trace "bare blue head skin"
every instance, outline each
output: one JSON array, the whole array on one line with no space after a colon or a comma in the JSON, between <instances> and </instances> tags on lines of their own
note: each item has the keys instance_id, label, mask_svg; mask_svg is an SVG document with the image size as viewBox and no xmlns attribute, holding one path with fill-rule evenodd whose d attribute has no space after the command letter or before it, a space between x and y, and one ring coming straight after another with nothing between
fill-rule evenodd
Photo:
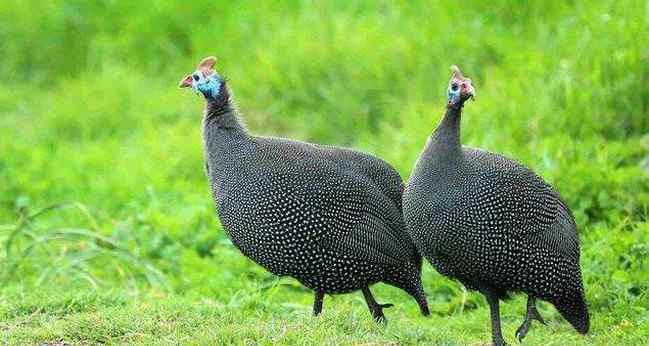
<instances>
[{"instance_id":1,"label":"bare blue head skin","mask_svg":"<svg viewBox=\"0 0 649 346\"><path fill-rule=\"evenodd\" d=\"M215 72L207 76L202 75L201 71L197 71L192 74L193 84L192 82L192 88L197 92L201 92L208 101L216 99L219 95L221 89L222 81L221 77Z\"/></svg>"},{"instance_id":2,"label":"bare blue head skin","mask_svg":"<svg viewBox=\"0 0 649 346\"><path fill-rule=\"evenodd\" d=\"M471 83L471 80L467 78L464 78L461 72L457 66L453 65L451 68L453 72L453 76L449 82L448 92L448 106L456 108L457 107L462 107L465 101L469 99L469 98L473 99L475 95L475 91Z\"/></svg>"},{"instance_id":3,"label":"bare blue head skin","mask_svg":"<svg viewBox=\"0 0 649 346\"><path fill-rule=\"evenodd\" d=\"M182 79L178 86L182 88L187 87L191 87L196 93L200 92L208 102L216 100L220 93L223 82L223 80L216 72L213 68L216 62L216 57L207 57L201 61L196 70L196 71Z\"/></svg>"}]
</instances>

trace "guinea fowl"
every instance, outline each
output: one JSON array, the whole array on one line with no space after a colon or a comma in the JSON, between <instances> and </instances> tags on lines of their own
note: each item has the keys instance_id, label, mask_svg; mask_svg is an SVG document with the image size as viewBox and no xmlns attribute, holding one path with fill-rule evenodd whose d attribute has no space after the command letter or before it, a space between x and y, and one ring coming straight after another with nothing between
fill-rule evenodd
<instances>
[{"instance_id":1,"label":"guinea fowl","mask_svg":"<svg viewBox=\"0 0 649 346\"><path fill-rule=\"evenodd\" d=\"M556 191L532 171L520 164L497 154L462 146L460 142L460 121L464 102L475 94L470 80L463 77L459 69L454 65L448 91L448 103L444 118L430 137L417 162L403 195L403 212L409 233L423 254L441 274L458 280L470 289L477 290L486 296L491 312L493 344L505 345L501 334L499 308L499 300L506 298L509 292L525 292L528 296L526 317L516 333L519 340L525 337L533 319L544 323L535 306L536 299L549 300L579 333L586 334L589 328L589 315L584 296L579 260L580 255L578 235L572 213Z\"/></svg>"},{"instance_id":2,"label":"guinea fowl","mask_svg":"<svg viewBox=\"0 0 649 346\"><path fill-rule=\"evenodd\" d=\"M317 145L279 138L251 136L240 120L225 80L212 69L217 59L208 56L198 65L198 69L180 82L180 87L190 87L204 95L207 104L203 116L203 133L206 169L221 223L232 242L243 254L276 275L293 277L315 292L314 315L321 313L324 294L338 294L361 290L375 320L384 320L383 309L393 304L378 304L369 289L373 283L384 282L402 289L414 297L424 315L429 313L420 278L422 258L406 232L401 211L402 181L398 173L384 161L370 155L348 149Z\"/></svg>"}]
</instances>

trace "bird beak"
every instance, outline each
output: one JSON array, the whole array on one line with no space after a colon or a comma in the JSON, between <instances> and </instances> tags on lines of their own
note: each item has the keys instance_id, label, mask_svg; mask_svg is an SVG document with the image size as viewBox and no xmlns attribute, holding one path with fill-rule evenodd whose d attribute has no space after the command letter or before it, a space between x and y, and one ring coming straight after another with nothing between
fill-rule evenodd
<instances>
[{"instance_id":1,"label":"bird beak","mask_svg":"<svg viewBox=\"0 0 649 346\"><path fill-rule=\"evenodd\" d=\"M178 87L181 88L191 87L192 85L193 80L192 75L188 75L185 77L179 82Z\"/></svg>"}]
</instances>

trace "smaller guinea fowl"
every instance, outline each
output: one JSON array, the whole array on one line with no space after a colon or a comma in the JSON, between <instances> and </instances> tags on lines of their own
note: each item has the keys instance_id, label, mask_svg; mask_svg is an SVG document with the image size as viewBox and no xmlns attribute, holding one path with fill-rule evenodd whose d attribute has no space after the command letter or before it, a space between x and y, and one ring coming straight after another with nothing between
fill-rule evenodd
<instances>
[{"instance_id":1,"label":"smaller guinea fowl","mask_svg":"<svg viewBox=\"0 0 649 346\"><path fill-rule=\"evenodd\" d=\"M499 300L506 298L509 292L525 292L528 296L526 317L516 333L519 340L525 337L533 319L545 323L535 307L536 298L551 302L579 333L586 334L589 328L589 316L581 277L579 241L574 219L569 208L556 191L533 172L519 163L494 153L462 146L460 140L460 123L464 102L473 97L475 92L470 80L463 77L459 69L454 66L448 90L448 102L443 119L429 139L415 166L403 195L403 212L409 233L423 254L441 274L458 280L470 289L477 290L485 295L490 307L492 324L492 340L495 345L505 345L500 328Z\"/></svg>"},{"instance_id":2,"label":"smaller guinea fowl","mask_svg":"<svg viewBox=\"0 0 649 346\"><path fill-rule=\"evenodd\" d=\"M206 172L222 226L234 245L245 255L275 275L293 277L315 292L314 315L321 313L324 294L338 294L361 290L375 320L385 320L383 309L393 304L377 304L369 288L371 284L383 282L402 289L415 298L423 315L429 314L420 276L422 258L406 232L401 211L403 183L398 173L385 162L373 156L349 149L317 145L287 139L252 136L241 122L226 82L213 68L216 62L215 57L207 57L199 64L197 70L180 81L180 87L190 87L203 95L207 103L203 116L203 135Z\"/></svg>"}]
</instances>

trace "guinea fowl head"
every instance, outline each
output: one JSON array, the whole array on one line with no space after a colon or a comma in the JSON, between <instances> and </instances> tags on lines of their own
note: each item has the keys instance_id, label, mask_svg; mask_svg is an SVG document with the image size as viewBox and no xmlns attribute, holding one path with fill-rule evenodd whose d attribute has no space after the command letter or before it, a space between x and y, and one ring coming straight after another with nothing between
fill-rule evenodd
<instances>
[{"instance_id":1,"label":"guinea fowl head","mask_svg":"<svg viewBox=\"0 0 649 346\"><path fill-rule=\"evenodd\" d=\"M469 99L473 99L475 95L475 90L472 84L470 79L464 77L461 72L459 68L454 64L451 68L453 72L448 88L448 106L457 107L463 106L464 102Z\"/></svg>"},{"instance_id":2,"label":"guinea fowl head","mask_svg":"<svg viewBox=\"0 0 649 346\"><path fill-rule=\"evenodd\" d=\"M192 87L197 93L200 92L208 101L215 100L221 92L224 81L216 72L213 68L216 62L216 57L210 56L201 60L197 68L193 73L186 76L180 81L179 86L181 88Z\"/></svg>"}]
</instances>

